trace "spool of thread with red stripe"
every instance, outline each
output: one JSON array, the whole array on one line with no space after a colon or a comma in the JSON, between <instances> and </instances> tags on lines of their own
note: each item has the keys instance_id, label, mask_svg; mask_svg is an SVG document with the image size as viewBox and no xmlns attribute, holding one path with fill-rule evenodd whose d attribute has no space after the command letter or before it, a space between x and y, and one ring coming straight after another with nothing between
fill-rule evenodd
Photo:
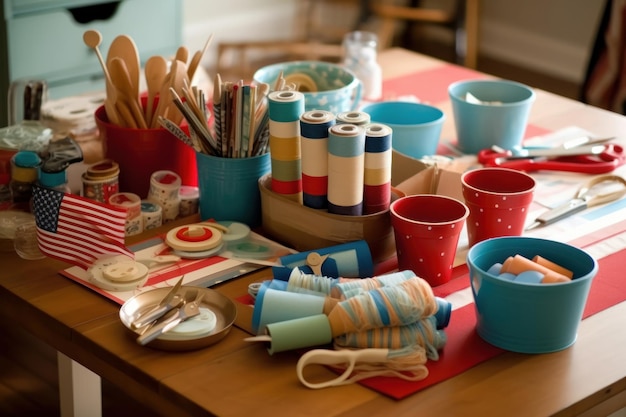
<instances>
[{"instance_id":1,"label":"spool of thread with red stripe","mask_svg":"<svg viewBox=\"0 0 626 417\"><path fill-rule=\"evenodd\" d=\"M392 129L387 125L376 123L372 123L365 126L364 180L363 199L363 214L371 214L383 211L389 208L391 197L391 178L392 156Z\"/></svg>"},{"instance_id":2,"label":"spool of thread with red stripe","mask_svg":"<svg viewBox=\"0 0 626 417\"><path fill-rule=\"evenodd\" d=\"M329 129L328 148L328 212L336 214L359 216L363 211L364 152L365 146L365 129L360 126L349 124L337 124Z\"/></svg>"},{"instance_id":3,"label":"spool of thread with red stripe","mask_svg":"<svg viewBox=\"0 0 626 417\"><path fill-rule=\"evenodd\" d=\"M297 91L274 91L268 95L269 105L268 109L269 115L269 143L271 159L271 172L272 176L271 187L272 191L302 204L302 179L300 133L300 117L304 112L304 95Z\"/></svg>"},{"instance_id":4,"label":"spool of thread with red stripe","mask_svg":"<svg viewBox=\"0 0 626 417\"><path fill-rule=\"evenodd\" d=\"M321 209L326 208L327 204L328 180L328 142L329 128L334 125L336 121L334 113L323 110L312 110L303 113L300 119L302 162L302 179L303 201L304 205L312 208Z\"/></svg>"}]
</instances>

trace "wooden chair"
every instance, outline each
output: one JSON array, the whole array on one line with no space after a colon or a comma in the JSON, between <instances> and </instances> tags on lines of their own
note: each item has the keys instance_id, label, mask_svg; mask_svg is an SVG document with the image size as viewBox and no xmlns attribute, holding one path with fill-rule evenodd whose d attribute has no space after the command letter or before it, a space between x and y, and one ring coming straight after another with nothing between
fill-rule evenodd
<instances>
[{"instance_id":1,"label":"wooden chair","mask_svg":"<svg viewBox=\"0 0 626 417\"><path fill-rule=\"evenodd\" d=\"M360 5L363 0L297 0L297 11L294 21L293 37L289 39L231 42L222 42L218 44L216 71L224 79L249 79L258 67L272 63L290 60L320 60L338 62L342 55L342 41L344 34L357 28L361 10Z\"/></svg>"},{"instance_id":2,"label":"wooden chair","mask_svg":"<svg viewBox=\"0 0 626 417\"><path fill-rule=\"evenodd\" d=\"M420 0L370 0L370 8L372 15L380 19L379 26L377 32L381 49L392 46L399 24L403 23L420 22L448 26L456 31L455 43L457 58L462 64L470 68L476 68L478 51L478 28L479 0L457 0L453 8L436 8L432 6L421 6Z\"/></svg>"}]
</instances>

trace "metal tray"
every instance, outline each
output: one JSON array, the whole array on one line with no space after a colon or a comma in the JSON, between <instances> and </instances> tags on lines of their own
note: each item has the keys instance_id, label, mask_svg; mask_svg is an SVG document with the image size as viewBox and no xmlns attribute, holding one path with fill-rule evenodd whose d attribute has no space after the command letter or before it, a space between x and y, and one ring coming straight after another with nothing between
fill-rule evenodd
<instances>
[{"instance_id":1,"label":"metal tray","mask_svg":"<svg viewBox=\"0 0 626 417\"><path fill-rule=\"evenodd\" d=\"M230 299L216 291L206 288L190 286L182 286L180 292L187 290L196 290L204 293L204 297L200 306L210 309L216 315L216 325L214 331L207 335L200 337L193 337L181 340L170 340L161 337L154 340L147 345L154 348L171 351L184 351L200 349L218 342L227 335L236 318L236 306ZM170 288L158 288L138 294L126 301L120 309L120 319L124 325L134 336L139 336L138 332L131 328L132 321L139 313L155 306L165 297Z\"/></svg>"}]
</instances>

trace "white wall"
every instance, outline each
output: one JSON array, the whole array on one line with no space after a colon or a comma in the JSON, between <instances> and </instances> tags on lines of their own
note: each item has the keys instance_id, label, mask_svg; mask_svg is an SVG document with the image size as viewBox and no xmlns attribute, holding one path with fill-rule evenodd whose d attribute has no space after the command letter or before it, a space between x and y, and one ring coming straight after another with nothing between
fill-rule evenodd
<instances>
[{"instance_id":1,"label":"white wall","mask_svg":"<svg viewBox=\"0 0 626 417\"><path fill-rule=\"evenodd\" d=\"M482 0L480 19L480 53L577 82L582 81L604 3L604 0ZM293 29L291 22L296 0L222 0L218 2L203 0L183 0L184 40L186 46L192 50L201 49L210 34L214 35L212 46L204 57L203 65L210 68L215 64L217 42L221 40L273 39L289 36Z\"/></svg>"}]
</instances>

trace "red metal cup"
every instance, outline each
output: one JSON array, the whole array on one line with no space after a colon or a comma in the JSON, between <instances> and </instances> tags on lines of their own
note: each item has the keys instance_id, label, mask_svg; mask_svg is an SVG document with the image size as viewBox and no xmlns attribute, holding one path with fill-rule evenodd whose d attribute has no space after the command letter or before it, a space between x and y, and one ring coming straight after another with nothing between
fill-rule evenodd
<instances>
[{"instance_id":1,"label":"red metal cup","mask_svg":"<svg viewBox=\"0 0 626 417\"><path fill-rule=\"evenodd\" d=\"M465 202L471 211L467 221L468 238L470 247L479 242L493 237L510 236L520 236L523 231L529 205L533 200L535 181L531 176L520 171L504 168L481 168L466 172L461 176L462 190Z\"/></svg>"},{"instance_id":2,"label":"red metal cup","mask_svg":"<svg viewBox=\"0 0 626 417\"><path fill-rule=\"evenodd\" d=\"M456 254L459 237L465 221L469 214L469 209L461 202L453 198L439 195L423 194L405 196L393 202L390 207L391 221L394 231L399 270L410 270L433 286L444 284L450 280Z\"/></svg>"}]
</instances>

